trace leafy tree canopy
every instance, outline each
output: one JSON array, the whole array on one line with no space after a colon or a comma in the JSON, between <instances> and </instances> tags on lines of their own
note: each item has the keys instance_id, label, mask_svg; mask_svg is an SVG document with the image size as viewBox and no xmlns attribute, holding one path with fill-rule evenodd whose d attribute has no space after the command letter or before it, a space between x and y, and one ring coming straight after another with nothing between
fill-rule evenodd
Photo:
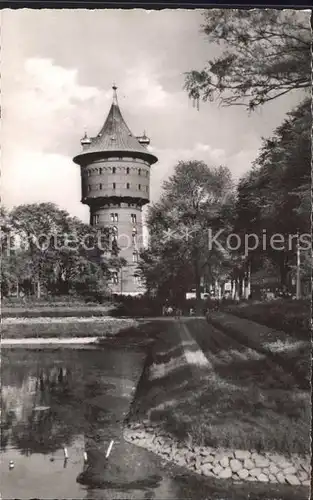
<instances>
[{"instance_id":1,"label":"leafy tree canopy","mask_svg":"<svg viewBox=\"0 0 313 500\"><path fill-rule=\"evenodd\" d=\"M214 9L205 11L202 29L210 42L219 45L221 49L221 55L214 59L208 61L205 67L201 70L194 70L187 73L185 80L185 88L192 99L212 100L217 96L223 105L245 105L251 110L265 103L296 89L311 89L311 33L309 13L293 10L257 9L250 10Z\"/></svg>"}]
</instances>

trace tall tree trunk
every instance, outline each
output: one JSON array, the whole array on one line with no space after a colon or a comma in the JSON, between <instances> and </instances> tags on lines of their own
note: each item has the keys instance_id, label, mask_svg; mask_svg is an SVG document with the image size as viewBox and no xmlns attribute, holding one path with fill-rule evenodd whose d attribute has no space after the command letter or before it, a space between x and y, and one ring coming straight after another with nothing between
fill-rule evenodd
<instances>
[{"instance_id":1,"label":"tall tree trunk","mask_svg":"<svg viewBox=\"0 0 313 500\"><path fill-rule=\"evenodd\" d=\"M38 279L37 284L37 298L40 299L41 295L41 289L40 282Z\"/></svg>"}]
</instances>

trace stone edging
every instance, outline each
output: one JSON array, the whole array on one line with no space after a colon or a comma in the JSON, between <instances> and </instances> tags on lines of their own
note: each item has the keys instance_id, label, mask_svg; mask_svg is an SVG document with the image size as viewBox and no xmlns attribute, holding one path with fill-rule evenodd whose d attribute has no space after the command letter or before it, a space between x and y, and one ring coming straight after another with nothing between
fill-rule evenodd
<instances>
[{"instance_id":1,"label":"stone edging","mask_svg":"<svg viewBox=\"0 0 313 500\"><path fill-rule=\"evenodd\" d=\"M254 450L240 450L216 449L207 447L190 445L176 441L155 425L148 422L144 424L129 423L124 429L124 439L128 442L147 449L167 460L182 466L186 467L192 471L205 476L220 479L231 479L236 482L249 481L269 483L310 486L310 457L303 458L295 453L288 457L268 452L258 453Z\"/></svg>"}]
</instances>

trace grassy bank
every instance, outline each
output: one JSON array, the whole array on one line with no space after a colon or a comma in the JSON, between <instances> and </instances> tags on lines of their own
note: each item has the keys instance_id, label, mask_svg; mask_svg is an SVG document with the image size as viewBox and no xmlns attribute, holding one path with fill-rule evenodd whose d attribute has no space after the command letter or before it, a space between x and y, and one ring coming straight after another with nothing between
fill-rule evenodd
<instances>
[{"instance_id":1,"label":"grassy bank","mask_svg":"<svg viewBox=\"0 0 313 500\"><path fill-rule=\"evenodd\" d=\"M305 454L309 452L310 396L308 392L298 390L291 377L280 368L273 365L264 357L247 348L243 348L239 351L227 342L219 343L213 340L212 329L205 321L196 319L187 322L191 334L201 345L210 363L210 367L194 369L187 364L181 352L179 332L173 323L163 323L163 331L151 349L134 404L131 410L130 420L147 420L160 422L164 429L180 440L190 440L195 444L207 446L268 451ZM158 375L151 378L151 366Z\"/></svg>"},{"instance_id":2,"label":"grassy bank","mask_svg":"<svg viewBox=\"0 0 313 500\"><path fill-rule=\"evenodd\" d=\"M301 339L310 339L310 333L311 307L309 300L291 300L283 299L269 302L257 303L258 304L245 302L241 304L224 307L225 311L243 318L251 320L277 330L291 334L293 337Z\"/></svg>"},{"instance_id":3,"label":"grassy bank","mask_svg":"<svg viewBox=\"0 0 313 500\"><path fill-rule=\"evenodd\" d=\"M121 332L137 325L136 321L132 319L118 319L106 317L107 318L86 318L82 321L72 318L40 318L30 321L18 319L16 320L4 320L1 325L1 338L31 338L36 337L51 338L92 337L107 337L114 336Z\"/></svg>"},{"instance_id":4,"label":"grassy bank","mask_svg":"<svg viewBox=\"0 0 313 500\"><path fill-rule=\"evenodd\" d=\"M101 304L85 301L74 297L66 296L64 297L46 297L41 299L31 298L4 298L1 302L1 314L3 318L12 317L20 318L21 317L31 318L36 317L75 317L106 316L114 312L116 306L109 301Z\"/></svg>"}]
</instances>

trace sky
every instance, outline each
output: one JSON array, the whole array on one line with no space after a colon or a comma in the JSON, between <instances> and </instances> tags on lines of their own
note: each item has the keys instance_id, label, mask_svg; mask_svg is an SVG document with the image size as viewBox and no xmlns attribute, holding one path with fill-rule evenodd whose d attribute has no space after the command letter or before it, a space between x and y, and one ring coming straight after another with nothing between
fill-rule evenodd
<instances>
[{"instance_id":1,"label":"sky","mask_svg":"<svg viewBox=\"0 0 313 500\"><path fill-rule=\"evenodd\" d=\"M23 203L52 202L88 223L88 208L80 203L81 191L79 167L72 162L72 158L81 151L80 140L85 130L92 136L97 134L102 126L112 102L112 83L118 85L118 101L126 123L135 135L141 135L145 130L151 141L151 151L160 159L151 169L151 202L158 201L162 188L162 184L173 172L178 160L204 160L210 166L226 165L236 181L251 167L264 137L269 136L299 99L299 95L287 95L266 105L261 109L249 115L243 107L220 107L217 102L201 103L198 112L183 89L185 71L203 68L205 62L218 54L220 49L206 40L200 29L203 13L199 10L166 10L156 11L111 9L99 10L59 10L3 9L1 13L1 83L2 106L1 155L2 203L9 208Z\"/></svg>"}]
</instances>

